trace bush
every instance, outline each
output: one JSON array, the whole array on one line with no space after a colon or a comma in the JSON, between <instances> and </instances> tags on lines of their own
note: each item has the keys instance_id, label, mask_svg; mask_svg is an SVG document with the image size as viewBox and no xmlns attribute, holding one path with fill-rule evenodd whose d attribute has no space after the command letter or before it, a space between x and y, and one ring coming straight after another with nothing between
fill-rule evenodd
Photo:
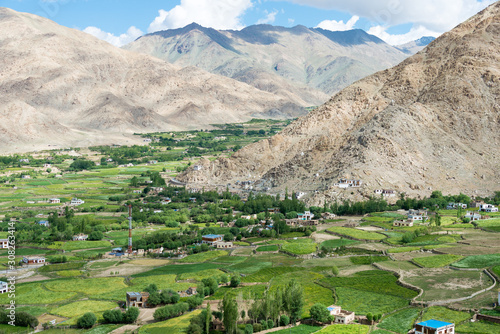
<instances>
[{"instance_id":1,"label":"bush","mask_svg":"<svg viewBox=\"0 0 500 334\"><path fill-rule=\"evenodd\" d=\"M272 329L274 327L274 323L273 320L269 319L267 321L267 327L268 329Z\"/></svg>"},{"instance_id":2,"label":"bush","mask_svg":"<svg viewBox=\"0 0 500 334\"><path fill-rule=\"evenodd\" d=\"M30 326L31 328L35 328L39 323L38 319L32 315L26 312L17 312L16 315L16 326L21 326L25 327Z\"/></svg>"},{"instance_id":3,"label":"bush","mask_svg":"<svg viewBox=\"0 0 500 334\"><path fill-rule=\"evenodd\" d=\"M254 324L253 325L253 330L255 333L258 332L262 331L263 329L262 325L260 323L256 323Z\"/></svg>"},{"instance_id":4,"label":"bush","mask_svg":"<svg viewBox=\"0 0 500 334\"><path fill-rule=\"evenodd\" d=\"M129 307L129 308L125 313L123 316L123 322L129 324L134 323L137 319L139 315L140 312L138 308L136 307Z\"/></svg>"},{"instance_id":5,"label":"bush","mask_svg":"<svg viewBox=\"0 0 500 334\"><path fill-rule=\"evenodd\" d=\"M178 316L189 310L189 305L186 303L177 303L179 304L169 305L159 308L154 312L153 316L156 321L161 321L166 320L170 318Z\"/></svg>"},{"instance_id":6,"label":"bush","mask_svg":"<svg viewBox=\"0 0 500 334\"><path fill-rule=\"evenodd\" d=\"M268 329L267 325L267 321L265 320L261 320L260 322L262 329L262 330L266 330Z\"/></svg>"},{"instance_id":7,"label":"bush","mask_svg":"<svg viewBox=\"0 0 500 334\"><path fill-rule=\"evenodd\" d=\"M283 326L287 326L290 322L290 320L288 316L286 315L282 315L280 319L280 325Z\"/></svg>"},{"instance_id":8,"label":"bush","mask_svg":"<svg viewBox=\"0 0 500 334\"><path fill-rule=\"evenodd\" d=\"M195 308L203 303L203 298L198 296L194 296L186 299L185 301L190 309L195 309Z\"/></svg>"},{"instance_id":9,"label":"bush","mask_svg":"<svg viewBox=\"0 0 500 334\"><path fill-rule=\"evenodd\" d=\"M99 231L94 231L90 233L88 237L89 240L99 240L103 239L103 233Z\"/></svg>"},{"instance_id":10,"label":"bush","mask_svg":"<svg viewBox=\"0 0 500 334\"><path fill-rule=\"evenodd\" d=\"M83 328L87 329L90 328L96 323L97 319L95 315L93 313L89 312L87 313L86 313L77 320L77 325L79 328Z\"/></svg>"},{"instance_id":11,"label":"bush","mask_svg":"<svg viewBox=\"0 0 500 334\"><path fill-rule=\"evenodd\" d=\"M122 322L123 320L123 314L120 310L116 309L114 310L108 310L103 313L104 322L107 323L114 324L118 324Z\"/></svg>"},{"instance_id":12,"label":"bush","mask_svg":"<svg viewBox=\"0 0 500 334\"><path fill-rule=\"evenodd\" d=\"M254 330L253 326L251 324L247 324L245 327L244 333L247 334L253 334L253 330Z\"/></svg>"},{"instance_id":13,"label":"bush","mask_svg":"<svg viewBox=\"0 0 500 334\"><path fill-rule=\"evenodd\" d=\"M236 276L232 276L230 282L230 286L233 287L237 287L240 283L240 277L235 275Z\"/></svg>"}]
</instances>

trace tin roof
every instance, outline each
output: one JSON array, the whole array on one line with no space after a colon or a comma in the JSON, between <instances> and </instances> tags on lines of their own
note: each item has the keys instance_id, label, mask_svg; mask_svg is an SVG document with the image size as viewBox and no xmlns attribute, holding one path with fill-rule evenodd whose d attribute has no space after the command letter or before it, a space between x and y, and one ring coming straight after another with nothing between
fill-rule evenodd
<instances>
[{"instance_id":1,"label":"tin roof","mask_svg":"<svg viewBox=\"0 0 500 334\"><path fill-rule=\"evenodd\" d=\"M421 322L416 325L424 326L430 328L436 329L444 327L449 325L453 325L453 323L451 323L432 319L422 322Z\"/></svg>"}]
</instances>

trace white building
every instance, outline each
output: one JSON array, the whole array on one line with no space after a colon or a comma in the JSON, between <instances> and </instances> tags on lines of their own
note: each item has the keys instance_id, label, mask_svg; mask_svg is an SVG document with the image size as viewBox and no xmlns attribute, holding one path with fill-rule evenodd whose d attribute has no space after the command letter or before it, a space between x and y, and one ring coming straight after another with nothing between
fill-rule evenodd
<instances>
[{"instance_id":1,"label":"white building","mask_svg":"<svg viewBox=\"0 0 500 334\"><path fill-rule=\"evenodd\" d=\"M9 245L8 239L0 239L0 248L3 249L7 249Z\"/></svg>"},{"instance_id":2,"label":"white building","mask_svg":"<svg viewBox=\"0 0 500 334\"><path fill-rule=\"evenodd\" d=\"M344 310L342 310L340 306L332 305L328 307L327 308L330 313L330 315L334 316L334 322L338 324L348 324L354 321L355 319L355 313Z\"/></svg>"},{"instance_id":3,"label":"white building","mask_svg":"<svg viewBox=\"0 0 500 334\"><path fill-rule=\"evenodd\" d=\"M455 324L432 319L415 324L415 334L455 334Z\"/></svg>"},{"instance_id":4,"label":"white building","mask_svg":"<svg viewBox=\"0 0 500 334\"><path fill-rule=\"evenodd\" d=\"M77 198L72 198L70 204L70 205L74 205L76 206L86 203L82 200Z\"/></svg>"},{"instance_id":5,"label":"white building","mask_svg":"<svg viewBox=\"0 0 500 334\"><path fill-rule=\"evenodd\" d=\"M334 186L336 186L340 188L359 187L362 185L362 181L360 180L356 180L340 179L339 182L334 184Z\"/></svg>"},{"instance_id":6,"label":"white building","mask_svg":"<svg viewBox=\"0 0 500 334\"><path fill-rule=\"evenodd\" d=\"M8 292L9 288L8 290L8 283L3 281L0 281L0 293L2 294Z\"/></svg>"},{"instance_id":7,"label":"white building","mask_svg":"<svg viewBox=\"0 0 500 334\"><path fill-rule=\"evenodd\" d=\"M61 202L59 198L51 198L50 200L49 198L49 203L53 204L57 204Z\"/></svg>"},{"instance_id":8,"label":"white building","mask_svg":"<svg viewBox=\"0 0 500 334\"><path fill-rule=\"evenodd\" d=\"M314 217L314 213L313 215L310 211L306 211L303 213L299 213L297 218L300 220L312 220Z\"/></svg>"},{"instance_id":9,"label":"white building","mask_svg":"<svg viewBox=\"0 0 500 334\"><path fill-rule=\"evenodd\" d=\"M463 217L471 220L469 221L473 221L480 220L482 218L481 214L480 214L476 212L471 211L467 211L467 214Z\"/></svg>"},{"instance_id":10,"label":"white building","mask_svg":"<svg viewBox=\"0 0 500 334\"><path fill-rule=\"evenodd\" d=\"M193 168L193 170L197 171L202 170L203 166L199 165L195 165Z\"/></svg>"},{"instance_id":11,"label":"white building","mask_svg":"<svg viewBox=\"0 0 500 334\"><path fill-rule=\"evenodd\" d=\"M495 206L491 204L481 204L479 208L479 211L490 212L498 212L498 207Z\"/></svg>"},{"instance_id":12,"label":"white building","mask_svg":"<svg viewBox=\"0 0 500 334\"><path fill-rule=\"evenodd\" d=\"M460 208L465 209L467 208L467 204L461 203L449 203L447 206L447 210L450 210Z\"/></svg>"},{"instance_id":13,"label":"white building","mask_svg":"<svg viewBox=\"0 0 500 334\"><path fill-rule=\"evenodd\" d=\"M84 234L77 234L79 235L74 235L73 237L73 241L86 241L88 239L88 235Z\"/></svg>"}]
</instances>

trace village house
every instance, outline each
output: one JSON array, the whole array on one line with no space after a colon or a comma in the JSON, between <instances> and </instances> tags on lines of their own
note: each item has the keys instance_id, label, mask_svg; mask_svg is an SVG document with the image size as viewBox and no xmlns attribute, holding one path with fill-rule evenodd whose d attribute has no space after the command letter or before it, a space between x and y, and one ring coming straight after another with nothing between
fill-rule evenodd
<instances>
[{"instance_id":1,"label":"village house","mask_svg":"<svg viewBox=\"0 0 500 334\"><path fill-rule=\"evenodd\" d=\"M219 249L232 248L233 246L233 242L229 241L230 242L219 241L215 243L216 247Z\"/></svg>"},{"instance_id":2,"label":"village house","mask_svg":"<svg viewBox=\"0 0 500 334\"><path fill-rule=\"evenodd\" d=\"M28 163L31 161L28 159L19 159L19 162L22 163Z\"/></svg>"},{"instance_id":3,"label":"village house","mask_svg":"<svg viewBox=\"0 0 500 334\"><path fill-rule=\"evenodd\" d=\"M340 306L332 305L328 307L327 308L330 313L330 315L334 316L334 323L341 324L348 324L354 321L355 319L355 313L344 310L342 310Z\"/></svg>"},{"instance_id":4,"label":"village house","mask_svg":"<svg viewBox=\"0 0 500 334\"><path fill-rule=\"evenodd\" d=\"M490 212L498 212L498 207L495 206L491 204L481 204L479 208L479 211Z\"/></svg>"},{"instance_id":5,"label":"village house","mask_svg":"<svg viewBox=\"0 0 500 334\"><path fill-rule=\"evenodd\" d=\"M195 203L196 202L196 198L192 197L193 198L189 198L189 201Z\"/></svg>"},{"instance_id":6,"label":"village house","mask_svg":"<svg viewBox=\"0 0 500 334\"><path fill-rule=\"evenodd\" d=\"M40 220L42 221L38 221L37 223L42 226L49 227L50 225L50 223L46 220Z\"/></svg>"},{"instance_id":7,"label":"village house","mask_svg":"<svg viewBox=\"0 0 500 334\"><path fill-rule=\"evenodd\" d=\"M43 168L52 168L51 164L45 163L43 166Z\"/></svg>"},{"instance_id":8,"label":"village house","mask_svg":"<svg viewBox=\"0 0 500 334\"><path fill-rule=\"evenodd\" d=\"M481 204L486 204L484 203L486 202L477 200L475 201L470 202L469 207L472 208L479 208Z\"/></svg>"},{"instance_id":9,"label":"village house","mask_svg":"<svg viewBox=\"0 0 500 334\"><path fill-rule=\"evenodd\" d=\"M45 257L41 256L24 256L22 260L22 262L28 265L37 264L44 264L45 262Z\"/></svg>"},{"instance_id":10,"label":"village house","mask_svg":"<svg viewBox=\"0 0 500 334\"><path fill-rule=\"evenodd\" d=\"M299 191L297 192L296 193L296 197L297 199L301 199L302 197L306 195L306 193L304 192Z\"/></svg>"},{"instance_id":11,"label":"village house","mask_svg":"<svg viewBox=\"0 0 500 334\"><path fill-rule=\"evenodd\" d=\"M432 319L415 324L415 334L455 334L455 327L454 323L450 323L442 321Z\"/></svg>"},{"instance_id":12,"label":"village house","mask_svg":"<svg viewBox=\"0 0 500 334\"><path fill-rule=\"evenodd\" d=\"M162 200L161 203L162 205L166 205L172 202L170 198L166 198Z\"/></svg>"},{"instance_id":13,"label":"village house","mask_svg":"<svg viewBox=\"0 0 500 334\"><path fill-rule=\"evenodd\" d=\"M0 239L0 248L3 249L7 249L9 247L9 243L8 239Z\"/></svg>"},{"instance_id":14,"label":"village house","mask_svg":"<svg viewBox=\"0 0 500 334\"><path fill-rule=\"evenodd\" d=\"M482 215L476 212L472 211L467 211L466 216L465 214L464 218L468 218L471 221L476 221L482 219Z\"/></svg>"},{"instance_id":15,"label":"village house","mask_svg":"<svg viewBox=\"0 0 500 334\"><path fill-rule=\"evenodd\" d=\"M86 241L88 239L88 235L84 234L77 234L79 235L74 235L73 237L73 241Z\"/></svg>"},{"instance_id":16,"label":"village house","mask_svg":"<svg viewBox=\"0 0 500 334\"><path fill-rule=\"evenodd\" d=\"M6 293L9 291L8 287L8 283L3 281L0 281L0 292L1 294Z\"/></svg>"},{"instance_id":17,"label":"village house","mask_svg":"<svg viewBox=\"0 0 500 334\"><path fill-rule=\"evenodd\" d=\"M415 221L419 221L423 222L427 220L428 216L427 215L427 211L423 210L409 210L408 214L407 215L407 220Z\"/></svg>"},{"instance_id":18,"label":"village house","mask_svg":"<svg viewBox=\"0 0 500 334\"><path fill-rule=\"evenodd\" d=\"M49 198L49 203L54 204L59 204L61 202L59 198L51 198L50 200Z\"/></svg>"},{"instance_id":19,"label":"village house","mask_svg":"<svg viewBox=\"0 0 500 334\"><path fill-rule=\"evenodd\" d=\"M142 193L143 192L139 189L140 190L135 189L137 190L133 190L133 193L138 194Z\"/></svg>"},{"instance_id":20,"label":"village house","mask_svg":"<svg viewBox=\"0 0 500 334\"><path fill-rule=\"evenodd\" d=\"M194 171L197 171L202 170L203 166L199 165L195 165L193 168Z\"/></svg>"},{"instance_id":21,"label":"village house","mask_svg":"<svg viewBox=\"0 0 500 334\"><path fill-rule=\"evenodd\" d=\"M178 293L180 297L187 297L195 295L198 293L196 287L189 287L188 289L184 291L185 290L177 291L177 293Z\"/></svg>"},{"instance_id":22,"label":"village house","mask_svg":"<svg viewBox=\"0 0 500 334\"><path fill-rule=\"evenodd\" d=\"M362 181L360 180L356 180L340 179L339 182L334 184L334 186L336 186L340 188L359 187L362 185Z\"/></svg>"},{"instance_id":23,"label":"village house","mask_svg":"<svg viewBox=\"0 0 500 334\"><path fill-rule=\"evenodd\" d=\"M280 209L278 208L268 208L268 210L269 214L273 214L280 213Z\"/></svg>"},{"instance_id":24,"label":"village house","mask_svg":"<svg viewBox=\"0 0 500 334\"><path fill-rule=\"evenodd\" d=\"M202 243L212 246L218 242L224 241L223 240L223 235L211 234L207 234L209 235L203 235L202 238Z\"/></svg>"},{"instance_id":25,"label":"village house","mask_svg":"<svg viewBox=\"0 0 500 334\"><path fill-rule=\"evenodd\" d=\"M21 178L24 179L31 179L31 176L29 175L22 175Z\"/></svg>"},{"instance_id":26,"label":"village house","mask_svg":"<svg viewBox=\"0 0 500 334\"><path fill-rule=\"evenodd\" d=\"M152 139L148 138L143 139L143 142L152 142Z\"/></svg>"},{"instance_id":27,"label":"village house","mask_svg":"<svg viewBox=\"0 0 500 334\"><path fill-rule=\"evenodd\" d=\"M165 190L164 189L163 187L151 187L149 193L151 195L157 195Z\"/></svg>"},{"instance_id":28,"label":"village house","mask_svg":"<svg viewBox=\"0 0 500 334\"><path fill-rule=\"evenodd\" d=\"M83 200L76 198L72 198L70 204L71 205L78 206L85 203Z\"/></svg>"},{"instance_id":29,"label":"village house","mask_svg":"<svg viewBox=\"0 0 500 334\"><path fill-rule=\"evenodd\" d=\"M378 195L382 195L384 197L392 197L396 196L396 192L395 190L383 189L377 189L373 192Z\"/></svg>"},{"instance_id":30,"label":"village house","mask_svg":"<svg viewBox=\"0 0 500 334\"><path fill-rule=\"evenodd\" d=\"M149 297L149 293L145 292L127 292L126 295L126 306L127 308L132 307L146 307L147 305L147 301Z\"/></svg>"},{"instance_id":31,"label":"village house","mask_svg":"<svg viewBox=\"0 0 500 334\"><path fill-rule=\"evenodd\" d=\"M407 221L401 220L396 220L393 222L393 226L398 227L412 227L413 225L413 220L405 220Z\"/></svg>"},{"instance_id":32,"label":"village house","mask_svg":"<svg viewBox=\"0 0 500 334\"><path fill-rule=\"evenodd\" d=\"M156 164L159 162L156 160L151 160L147 162L149 163L147 164Z\"/></svg>"},{"instance_id":33,"label":"village house","mask_svg":"<svg viewBox=\"0 0 500 334\"><path fill-rule=\"evenodd\" d=\"M113 162L113 159L112 158L108 158L107 157L106 162Z\"/></svg>"},{"instance_id":34,"label":"village house","mask_svg":"<svg viewBox=\"0 0 500 334\"><path fill-rule=\"evenodd\" d=\"M333 213L325 212L321 214L322 219L333 219L337 216Z\"/></svg>"},{"instance_id":35,"label":"village house","mask_svg":"<svg viewBox=\"0 0 500 334\"><path fill-rule=\"evenodd\" d=\"M297 219L302 220L312 220L314 217L314 213L313 215L310 211L306 211L303 213L299 213L297 217Z\"/></svg>"},{"instance_id":36,"label":"village house","mask_svg":"<svg viewBox=\"0 0 500 334\"><path fill-rule=\"evenodd\" d=\"M461 203L449 203L447 206L447 210L458 209L458 208L465 209L467 208L467 204Z\"/></svg>"},{"instance_id":37,"label":"village house","mask_svg":"<svg viewBox=\"0 0 500 334\"><path fill-rule=\"evenodd\" d=\"M253 219L257 219L257 215L255 214L251 215L243 215L239 218L248 220Z\"/></svg>"}]
</instances>

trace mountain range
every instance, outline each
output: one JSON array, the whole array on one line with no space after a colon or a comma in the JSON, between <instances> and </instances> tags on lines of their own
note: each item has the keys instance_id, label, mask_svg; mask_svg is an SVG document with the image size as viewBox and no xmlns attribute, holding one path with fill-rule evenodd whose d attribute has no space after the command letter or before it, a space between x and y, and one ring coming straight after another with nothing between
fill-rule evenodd
<instances>
[{"instance_id":1,"label":"mountain range","mask_svg":"<svg viewBox=\"0 0 500 334\"><path fill-rule=\"evenodd\" d=\"M333 94L357 80L381 70L394 66L406 58L415 49L394 47L360 29L345 31L331 31L318 28L307 28L301 25L290 28L262 24L250 26L238 31L234 30L216 30L193 23L183 28L161 31L145 35L123 48L151 55L182 67L195 66L215 74L226 76L251 85L259 89L276 94L293 94L309 105L323 104Z\"/></svg>"},{"instance_id":2,"label":"mountain range","mask_svg":"<svg viewBox=\"0 0 500 334\"><path fill-rule=\"evenodd\" d=\"M373 195L376 189L391 189L400 194L423 195L435 190L453 193L465 192L470 195L488 195L500 189L500 78L500 2L496 2L481 12L435 40L423 50L394 67L374 74L351 85L334 96L322 106L295 121L280 133L268 139L249 145L228 158L221 158L213 162L202 161L200 170L190 169L177 179L191 183L202 182L216 184L248 180L255 181L254 188L282 192L286 189L304 192L306 200L317 205L344 199L365 199ZM341 178L361 180L362 187L342 189L336 185Z\"/></svg>"}]
</instances>

